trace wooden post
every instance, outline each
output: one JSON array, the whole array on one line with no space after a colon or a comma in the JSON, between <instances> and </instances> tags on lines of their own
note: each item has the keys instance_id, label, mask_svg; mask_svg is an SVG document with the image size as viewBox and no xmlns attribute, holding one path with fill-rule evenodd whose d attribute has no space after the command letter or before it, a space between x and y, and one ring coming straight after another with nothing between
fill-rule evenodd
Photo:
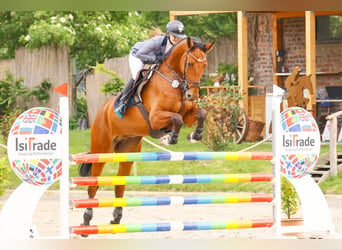
<instances>
[{"instance_id":1,"label":"wooden post","mask_svg":"<svg viewBox=\"0 0 342 250\"><path fill-rule=\"evenodd\" d=\"M337 170L337 118L335 115L330 121L330 156L329 154L330 160L330 176L337 176L338 171Z\"/></svg>"},{"instance_id":2,"label":"wooden post","mask_svg":"<svg viewBox=\"0 0 342 250\"><path fill-rule=\"evenodd\" d=\"M174 13L170 11L169 13L170 21L175 20L175 14Z\"/></svg>"},{"instance_id":3,"label":"wooden post","mask_svg":"<svg viewBox=\"0 0 342 250\"><path fill-rule=\"evenodd\" d=\"M238 24L237 22L238 28L238 84L243 94L245 94L245 95L242 101L242 107L248 115L248 50L247 23L247 19L244 11L238 11L237 16Z\"/></svg>"},{"instance_id":4,"label":"wooden post","mask_svg":"<svg viewBox=\"0 0 342 250\"><path fill-rule=\"evenodd\" d=\"M282 47L282 30L281 23L278 22L278 18L277 16L273 14L272 17L272 32L273 36L272 37L273 39L272 44L273 44L272 48L273 48L272 52L273 58L273 80L276 85L280 87L283 87L282 79L281 77L276 75L277 71L277 66L276 59L277 61L276 54L276 50L280 50Z\"/></svg>"},{"instance_id":5,"label":"wooden post","mask_svg":"<svg viewBox=\"0 0 342 250\"><path fill-rule=\"evenodd\" d=\"M306 75L310 75L311 73L311 79L313 91L308 97L310 100L308 104L307 109L308 111L312 112L313 117L316 119L316 66L316 38L315 34L316 30L315 25L315 13L312 11L305 11L305 25L306 47Z\"/></svg>"},{"instance_id":6,"label":"wooden post","mask_svg":"<svg viewBox=\"0 0 342 250\"><path fill-rule=\"evenodd\" d=\"M327 116L326 119L326 120L330 120L330 152L329 156L330 162L330 176L337 176L338 172L337 165L337 123L337 117L342 115L342 111L339 111L335 113Z\"/></svg>"}]
</instances>

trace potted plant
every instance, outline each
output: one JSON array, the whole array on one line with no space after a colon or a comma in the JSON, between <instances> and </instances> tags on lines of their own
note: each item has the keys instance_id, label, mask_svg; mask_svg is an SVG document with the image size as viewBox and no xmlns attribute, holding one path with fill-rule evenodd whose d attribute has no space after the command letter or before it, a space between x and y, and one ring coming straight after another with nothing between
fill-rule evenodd
<instances>
[{"instance_id":1,"label":"potted plant","mask_svg":"<svg viewBox=\"0 0 342 250\"><path fill-rule=\"evenodd\" d=\"M282 226L291 226L299 225L303 223L303 219L297 217L293 218L293 216L297 214L299 206L299 200L295 189L290 182L283 176L281 176L281 208L283 212L286 216L286 218L283 218L281 222Z\"/></svg>"}]
</instances>

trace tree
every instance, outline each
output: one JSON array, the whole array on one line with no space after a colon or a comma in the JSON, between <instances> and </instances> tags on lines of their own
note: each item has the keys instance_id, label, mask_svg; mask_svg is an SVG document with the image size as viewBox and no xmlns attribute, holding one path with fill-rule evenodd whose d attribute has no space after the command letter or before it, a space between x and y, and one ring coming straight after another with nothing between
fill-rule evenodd
<instances>
[{"instance_id":1,"label":"tree","mask_svg":"<svg viewBox=\"0 0 342 250\"><path fill-rule=\"evenodd\" d=\"M39 48L43 46L67 46L70 50L70 56L76 59L77 67L81 69L91 66L95 66L97 62L101 63L107 58L119 57L128 54L131 48L137 41L147 39L150 31L153 27L157 27L164 31L166 25L169 20L169 12L165 11L151 11L147 12L121 11L27 11L23 12L17 11L0 11L0 59L5 59L14 58L15 54L15 50L21 46L25 46L31 49ZM225 13L221 14L215 14L184 16L178 17L185 25L187 35L217 41L219 37L236 34L236 13Z\"/></svg>"},{"instance_id":2,"label":"tree","mask_svg":"<svg viewBox=\"0 0 342 250\"><path fill-rule=\"evenodd\" d=\"M204 39L217 41L221 37L235 35L237 34L237 18L236 13L232 12L232 13L208 14L197 15L181 16L180 15L179 20L183 22L186 28L186 34L193 36L197 36Z\"/></svg>"},{"instance_id":3,"label":"tree","mask_svg":"<svg viewBox=\"0 0 342 250\"><path fill-rule=\"evenodd\" d=\"M78 68L84 68L97 63L95 62L103 62L105 58L118 57L127 54L135 42L148 38L148 30L140 28L144 20L140 14L136 12L118 11L73 11L69 12L59 11L40 11L28 12L2 11L0 15L0 59L4 59L13 58L16 49L21 46L25 46L31 49L39 48L43 46L52 46L57 45L70 47L70 56L76 58Z\"/></svg>"},{"instance_id":4,"label":"tree","mask_svg":"<svg viewBox=\"0 0 342 250\"><path fill-rule=\"evenodd\" d=\"M217 41L221 37L227 36L236 35L237 31L237 16L235 12L229 13L203 14L193 15L179 16L178 19L184 24L186 33L189 36L194 36L202 38L208 40L213 41L211 40ZM149 12L142 12L141 14L145 19L146 27L150 27L154 26L158 27L162 30L165 30L165 25L169 20L169 12L165 11L159 12L151 11Z\"/></svg>"}]
</instances>

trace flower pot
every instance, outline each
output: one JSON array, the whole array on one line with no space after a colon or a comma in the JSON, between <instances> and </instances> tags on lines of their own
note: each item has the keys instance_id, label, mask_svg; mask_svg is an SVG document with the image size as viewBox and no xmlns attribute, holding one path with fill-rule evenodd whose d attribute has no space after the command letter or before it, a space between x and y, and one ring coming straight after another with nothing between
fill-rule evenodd
<instances>
[{"instance_id":1,"label":"flower pot","mask_svg":"<svg viewBox=\"0 0 342 250\"><path fill-rule=\"evenodd\" d=\"M284 227L299 226L303 225L304 220L302 219L304 218L297 218L285 219L285 218L281 220L281 226ZM293 236L299 238L303 237L302 236L302 232L286 232L288 233L284 233L281 235L288 236Z\"/></svg>"}]
</instances>

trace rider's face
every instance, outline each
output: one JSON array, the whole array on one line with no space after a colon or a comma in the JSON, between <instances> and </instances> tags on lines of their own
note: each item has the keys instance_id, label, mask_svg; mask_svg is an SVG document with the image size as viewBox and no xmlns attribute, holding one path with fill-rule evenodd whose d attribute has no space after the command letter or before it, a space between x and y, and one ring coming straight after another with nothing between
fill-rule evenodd
<instances>
[{"instance_id":1,"label":"rider's face","mask_svg":"<svg viewBox=\"0 0 342 250\"><path fill-rule=\"evenodd\" d=\"M174 36L170 34L169 33L169 37L172 44L178 43L177 42L181 39L178 37Z\"/></svg>"}]
</instances>

